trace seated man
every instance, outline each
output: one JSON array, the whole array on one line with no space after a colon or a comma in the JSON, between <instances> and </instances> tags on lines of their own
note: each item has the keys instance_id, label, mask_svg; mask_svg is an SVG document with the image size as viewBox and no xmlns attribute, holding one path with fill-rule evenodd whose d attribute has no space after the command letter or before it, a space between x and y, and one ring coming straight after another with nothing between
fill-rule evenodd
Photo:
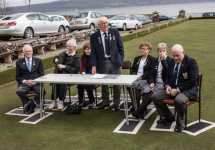
<instances>
[{"instance_id":1,"label":"seated man","mask_svg":"<svg viewBox=\"0 0 215 150\"><path fill-rule=\"evenodd\" d=\"M80 70L80 58L78 54L76 52L77 48L77 44L75 39L69 39L66 44L66 49L68 49L60 54L59 55L57 60L54 60L56 65L55 73L66 74L78 74ZM57 108L59 109L63 109L64 107L64 102L66 95L66 91L67 85L63 84L57 84L56 87L56 99L58 99L57 102ZM53 102L50 106L49 108L51 109L55 106L55 102Z\"/></svg>"},{"instance_id":2,"label":"seated man","mask_svg":"<svg viewBox=\"0 0 215 150\"><path fill-rule=\"evenodd\" d=\"M151 90L152 87L153 89L154 83L153 72L155 61L156 59L153 57L149 55L150 51L152 48L151 44L149 43L143 43L139 45L139 56L135 57L130 71L130 74L134 74L141 75L141 80L136 81L133 86L134 89L135 87L135 90L137 106L139 109L140 101L141 98L144 94L143 101L144 105L148 105L150 102L147 97L149 97L146 95L150 94ZM131 89L129 87L129 93L131 96L132 101L134 102L134 98L131 93ZM137 115L133 114L137 117L138 113Z\"/></svg>"},{"instance_id":3,"label":"seated man","mask_svg":"<svg viewBox=\"0 0 215 150\"><path fill-rule=\"evenodd\" d=\"M151 94L156 93L161 91L161 92L165 91L165 89L164 87L167 81L168 67L171 61L171 58L167 56L167 44L165 43L159 43L158 46L158 57L155 62L154 64L153 71L151 74L151 76L155 82L155 84L152 84L150 89L151 91L150 95L146 96L144 96L145 98L144 100L138 109L131 114L137 118L145 119L144 118L144 117L146 113L148 104L150 104L152 100L151 99Z\"/></svg>"},{"instance_id":4,"label":"seated man","mask_svg":"<svg viewBox=\"0 0 215 150\"><path fill-rule=\"evenodd\" d=\"M36 96L36 100L39 100L40 88L39 84L35 84L32 80L41 76L44 75L43 65L41 60L37 58L33 57L33 50L31 46L29 45L24 45L23 49L24 57L25 58L19 59L16 63L16 80L18 83L19 88L18 89L16 93L20 98L22 102L24 108L24 112L27 113L32 113L34 110L34 108L31 108L31 110L27 110L27 106L31 103L26 95L31 91L35 92L38 96Z\"/></svg>"},{"instance_id":5,"label":"seated man","mask_svg":"<svg viewBox=\"0 0 215 150\"><path fill-rule=\"evenodd\" d=\"M158 92L153 94L152 98L159 114L161 119L157 122L163 124L174 121L172 120L173 116L166 104L162 103L162 100L169 98L174 98L175 102L175 110L177 114L175 132L182 132L185 126L184 122L184 118L186 107L186 102L190 100L194 100L197 96L197 90L198 70L198 66L195 60L195 59L192 58L184 54L184 50L182 45L178 44L177 44L173 46L171 50L173 59L172 60L170 64L168 74L168 78L165 92Z\"/></svg>"}]
</instances>

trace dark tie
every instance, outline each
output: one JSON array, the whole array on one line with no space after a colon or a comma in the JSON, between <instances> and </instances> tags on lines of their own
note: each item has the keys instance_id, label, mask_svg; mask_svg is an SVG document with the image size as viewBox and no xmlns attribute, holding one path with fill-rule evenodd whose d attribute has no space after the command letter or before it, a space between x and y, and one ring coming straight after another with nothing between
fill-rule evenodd
<instances>
[{"instance_id":1,"label":"dark tie","mask_svg":"<svg viewBox=\"0 0 215 150\"><path fill-rule=\"evenodd\" d=\"M174 82L177 87L178 83L178 78L179 68L179 64L177 64L179 63L175 64L174 71L173 72Z\"/></svg>"},{"instance_id":2,"label":"dark tie","mask_svg":"<svg viewBox=\"0 0 215 150\"><path fill-rule=\"evenodd\" d=\"M104 32L105 48L105 52L107 56L110 56L110 49L109 44L109 40L108 36L106 32Z\"/></svg>"}]
</instances>

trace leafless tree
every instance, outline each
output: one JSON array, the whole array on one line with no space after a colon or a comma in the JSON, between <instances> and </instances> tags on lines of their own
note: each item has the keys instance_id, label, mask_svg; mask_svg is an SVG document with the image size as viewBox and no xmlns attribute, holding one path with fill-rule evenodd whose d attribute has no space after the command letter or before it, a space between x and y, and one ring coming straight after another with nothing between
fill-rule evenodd
<instances>
[{"instance_id":1,"label":"leafless tree","mask_svg":"<svg viewBox=\"0 0 215 150\"><path fill-rule=\"evenodd\" d=\"M31 8L31 0L25 0L26 6L27 4L29 8L29 12Z\"/></svg>"},{"instance_id":2,"label":"leafless tree","mask_svg":"<svg viewBox=\"0 0 215 150\"><path fill-rule=\"evenodd\" d=\"M0 0L0 15L6 15L6 7L7 1L5 0Z\"/></svg>"}]
</instances>

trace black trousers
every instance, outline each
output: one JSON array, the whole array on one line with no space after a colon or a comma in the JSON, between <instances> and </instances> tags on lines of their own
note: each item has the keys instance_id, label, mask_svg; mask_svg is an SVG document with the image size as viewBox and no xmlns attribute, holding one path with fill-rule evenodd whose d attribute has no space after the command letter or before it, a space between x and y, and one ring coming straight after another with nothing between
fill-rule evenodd
<instances>
[{"instance_id":1,"label":"black trousers","mask_svg":"<svg viewBox=\"0 0 215 150\"><path fill-rule=\"evenodd\" d=\"M105 60L104 65L102 69L103 70L99 70L98 73L107 74L120 74L120 68L115 66L114 65L110 60ZM103 102L101 102L105 105L109 105L110 95L109 91L109 87L105 85L103 85L102 88L102 96ZM120 101L120 86L113 86L113 99L114 105L118 106Z\"/></svg>"},{"instance_id":2,"label":"black trousers","mask_svg":"<svg viewBox=\"0 0 215 150\"><path fill-rule=\"evenodd\" d=\"M29 97L28 99L27 94L31 91L35 92L37 95L35 98L36 101L39 101L40 91L40 85L38 84L31 86L29 86L25 84L21 84L20 86L19 84L18 91L17 89L16 93L20 98L22 102L23 106L29 101Z\"/></svg>"},{"instance_id":3,"label":"black trousers","mask_svg":"<svg viewBox=\"0 0 215 150\"><path fill-rule=\"evenodd\" d=\"M66 97L67 87L67 85L65 84L56 84L56 99L59 98L59 100L64 101Z\"/></svg>"},{"instance_id":4,"label":"black trousers","mask_svg":"<svg viewBox=\"0 0 215 150\"><path fill-rule=\"evenodd\" d=\"M79 103L83 103L84 101L84 92L86 89L89 100L90 103L93 103L95 100L93 92L93 89L95 89L95 86L93 85L79 85L77 86L78 90L78 93Z\"/></svg>"}]
</instances>

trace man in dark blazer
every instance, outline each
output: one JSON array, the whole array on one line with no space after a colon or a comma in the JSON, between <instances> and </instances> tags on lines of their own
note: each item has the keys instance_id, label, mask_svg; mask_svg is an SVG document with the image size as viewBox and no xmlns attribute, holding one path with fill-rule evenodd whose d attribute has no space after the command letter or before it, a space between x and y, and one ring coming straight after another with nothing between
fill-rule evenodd
<instances>
[{"instance_id":1,"label":"man in dark blazer","mask_svg":"<svg viewBox=\"0 0 215 150\"><path fill-rule=\"evenodd\" d=\"M20 98L24 107L28 104L29 100L27 96L25 95L30 92L28 91L33 91L37 94L36 99L37 100L39 100L40 88L39 84L36 84L32 81L35 79L43 75L44 75L43 65L41 60L38 58L33 57L33 50L31 46L29 45L25 45L23 48L23 50L24 58L19 59L16 63L16 80L18 83L18 89L16 93Z\"/></svg>"},{"instance_id":2,"label":"man in dark blazer","mask_svg":"<svg viewBox=\"0 0 215 150\"><path fill-rule=\"evenodd\" d=\"M175 131L178 132L182 132L185 126L184 122L184 118L186 107L186 102L190 100L195 100L197 96L197 90L198 70L198 66L195 59L192 58L184 54L184 50L182 45L178 44L177 44L172 47L171 53L172 51L172 56L173 58L170 64L168 74L168 78L166 86L166 91L162 93L156 94L154 95L153 100L161 119L157 122L160 123L164 123L174 121L170 118L174 118L172 114L166 105L162 103L162 99L163 100L167 98L174 98L175 102L175 109L177 113L177 117Z\"/></svg>"},{"instance_id":3,"label":"man in dark blazer","mask_svg":"<svg viewBox=\"0 0 215 150\"><path fill-rule=\"evenodd\" d=\"M92 66L92 73L95 74L97 73L102 74L120 74L120 69L123 62L124 56L124 49L123 45L122 40L119 33L116 29L108 28L108 19L105 17L101 17L98 24L100 29L95 32L95 33L91 35L90 41L92 50L91 58ZM108 108L109 106L109 91L108 86L102 86L102 94L103 102L102 102L100 107L98 108ZM118 86L114 86L113 89L113 95L114 103L113 108L114 110L118 110L119 106L120 96L120 87Z\"/></svg>"}]
</instances>

